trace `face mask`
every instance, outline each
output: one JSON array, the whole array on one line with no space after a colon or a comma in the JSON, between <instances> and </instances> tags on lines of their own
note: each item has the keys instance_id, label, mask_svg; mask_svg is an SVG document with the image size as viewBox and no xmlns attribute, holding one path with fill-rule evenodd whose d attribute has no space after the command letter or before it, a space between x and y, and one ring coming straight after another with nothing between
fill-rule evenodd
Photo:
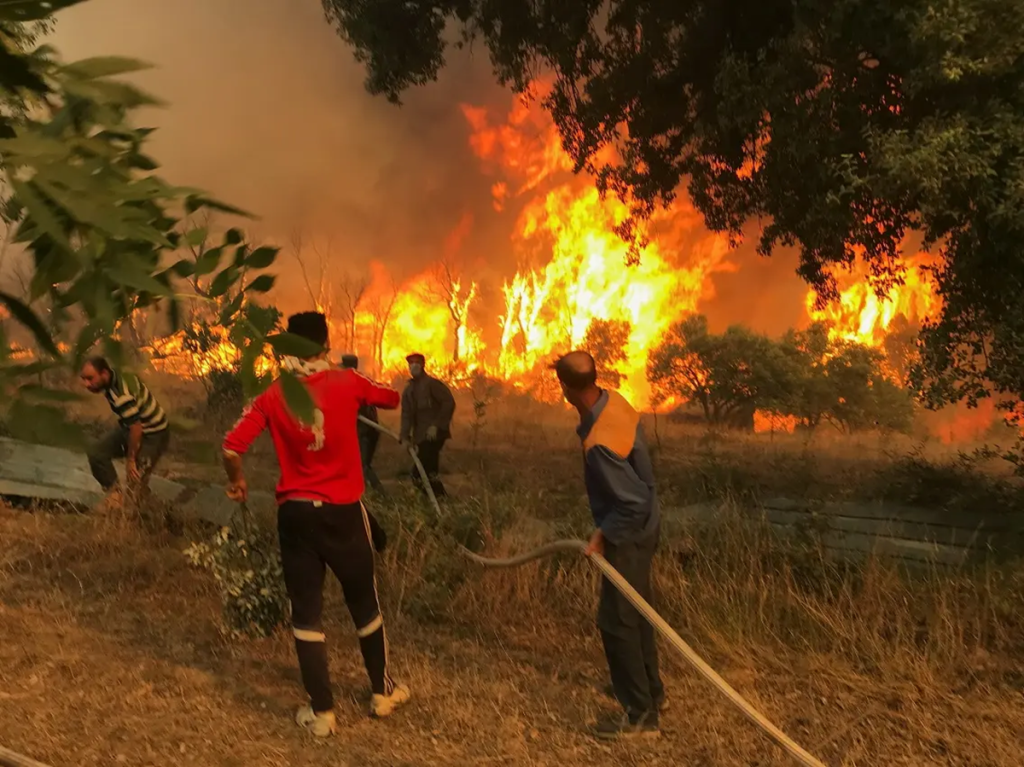
<instances>
[{"instance_id":1,"label":"face mask","mask_svg":"<svg viewBox=\"0 0 1024 767\"><path fill-rule=\"evenodd\" d=\"M423 371L423 365L419 363L411 363L409 367L410 374L414 377L420 375Z\"/></svg>"}]
</instances>

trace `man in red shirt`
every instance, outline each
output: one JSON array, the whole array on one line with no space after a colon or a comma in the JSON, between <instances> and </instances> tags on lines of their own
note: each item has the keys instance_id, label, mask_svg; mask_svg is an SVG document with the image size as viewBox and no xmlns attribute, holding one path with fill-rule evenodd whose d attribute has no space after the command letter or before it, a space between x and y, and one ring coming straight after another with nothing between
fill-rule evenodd
<instances>
[{"instance_id":1,"label":"man in red shirt","mask_svg":"<svg viewBox=\"0 0 1024 767\"><path fill-rule=\"evenodd\" d=\"M395 410L400 402L399 392L376 383L356 371L335 369L327 359L328 329L324 314L308 312L289 317L288 332L308 339L324 348L322 353L310 358L284 357L281 366L301 379L315 402L313 424L302 424L288 409L279 380L254 400L223 442L224 463L229 482L228 496L240 502L248 498L241 457L265 428L270 430L281 471L276 490L282 565L292 609L293 631L302 680L311 701L297 713L296 722L324 738L336 730L325 640L321 622L325 569L329 567L342 584L346 603L356 627L365 664L372 684L371 715L385 717L410 698L408 687L395 684L388 671L388 647L376 589L370 521L360 500L365 488L356 426L358 409L365 405Z\"/></svg>"}]
</instances>

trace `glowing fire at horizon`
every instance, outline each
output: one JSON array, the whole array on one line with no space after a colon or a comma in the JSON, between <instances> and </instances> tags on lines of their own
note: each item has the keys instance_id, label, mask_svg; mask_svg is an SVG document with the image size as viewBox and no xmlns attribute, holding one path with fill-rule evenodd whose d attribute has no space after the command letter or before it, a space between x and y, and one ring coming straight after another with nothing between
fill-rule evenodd
<instances>
[{"instance_id":1,"label":"glowing fire at horizon","mask_svg":"<svg viewBox=\"0 0 1024 767\"><path fill-rule=\"evenodd\" d=\"M639 265L626 266L628 247L613 230L627 216L627 206L612 196L602 200L591 181L575 177L550 117L533 102L517 99L506 119L497 120L482 108L462 106L471 131L470 146L489 171L500 177L493 187L495 209L504 210L514 202L519 208L510 243L522 266L501 285L501 308L481 305L478 284L463 274L430 269L397 285L381 263L370 264L370 281L357 304L354 317L331 317L333 347L357 352L370 370L383 377L403 370L408 352L423 352L433 369L454 376L480 372L546 399L557 392L546 364L556 355L581 345L593 320L620 320L630 324L624 362L617 365L622 393L640 407L648 406L649 392L645 371L647 356L671 323L713 294L710 273L736 268L727 262L727 239L704 231L697 213L684 198L653 219L649 243L641 250ZM220 345L195 371L232 365L237 357ZM446 253L455 261L472 220L464 218L446 244ZM684 235L697 242L684 250L678 243Z\"/></svg>"},{"instance_id":2,"label":"glowing fire at horizon","mask_svg":"<svg viewBox=\"0 0 1024 767\"><path fill-rule=\"evenodd\" d=\"M713 296L712 273L736 269L728 260L727 240L704 230L702 220L683 195L650 223L650 243L641 251L639 265L626 267L627 246L613 230L626 216L628 208L613 196L602 200L590 179L576 177L550 117L533 101L516 99L507 115L497 116L478 106L461 106L470 130L469 146L495 180L491 188L495 211L517 211L510 244L521 267L502 283L499 300L483 301L479 284L464 271L440 275L434 267L397 283L382 264L372 261L368 285L348 317L322 306L331 316L333 349L358 353L365 369L382 378L403 372L407 353L422 352L435 372L455 378L479 372L545 399L558 395L546 365L555 355L581 345L593 320L624 320L631 326L624 360L615 371L622 376L621 392L640 408L650 405L645 371L647 356L671 324ZM919 267L928 263L925 253L912 258L904 280L880 299L863 265L839 277L840 301L819 310L812 290L805 297L808 320L829 322L834 337L882 349L896 326L916 326L939 310L941 304L933 283ZM226 339L201 362L173 363L182 375L203 375L203 371L233 365L239 357ZM793 417L757 412L755 431L792 432L798 424ZM458 261L472 220L465 216L445 245L446 258ZM164 350L182 352L181 343L170 339Z\"/></svg>"}]
</instances>

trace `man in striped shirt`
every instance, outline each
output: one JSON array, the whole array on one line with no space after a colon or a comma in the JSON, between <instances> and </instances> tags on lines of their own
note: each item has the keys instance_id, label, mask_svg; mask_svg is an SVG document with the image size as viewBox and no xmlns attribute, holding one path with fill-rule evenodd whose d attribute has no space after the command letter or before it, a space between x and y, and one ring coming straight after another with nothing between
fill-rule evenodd
<instances>
[{"instance_id":1,"label":"man in striped shirt","mask_svg":"<svg viewBox=\"0 0 1024 767\"><path fill-rule=\"evenodd\" d=\"M130 487L144 487L156 463L166 450L169 440L169 426L165 412L150 391L137 376L115 372L104 357L93 357L83 365L80 376L87 389L94 394L103 394L120 423L89 450L88 457L93 476L108 494L117 488L118 478L112 461L116 458L125 457L127 482Z\"/></svg>"}]
</instances>

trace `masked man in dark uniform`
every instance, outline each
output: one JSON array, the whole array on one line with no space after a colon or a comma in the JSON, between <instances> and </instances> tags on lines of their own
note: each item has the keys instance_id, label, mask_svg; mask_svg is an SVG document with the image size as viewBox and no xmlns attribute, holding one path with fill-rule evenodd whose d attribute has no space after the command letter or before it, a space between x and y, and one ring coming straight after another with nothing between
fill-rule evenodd
<instances>
[{"instance_id":1,"label":"masked man in dark uniform","mask_svg":"<svg viewBox=\"0 0 1024 767\"><path fill-rule=\"evenodd\" d=\"M406 357L411 377L403 392L401 402L401 426L400 435L404 445L412 444L416 446L419 458L426 472L435 496L439 498L447 494L439 476L441 451L445 442L451 437L450 428L455 408L455 400L448 386L426 372L424 354L414 353ZM423 485L419 474L414 465L412 472L413 482L419 486Z\"/></svg>"}]
</instances>

